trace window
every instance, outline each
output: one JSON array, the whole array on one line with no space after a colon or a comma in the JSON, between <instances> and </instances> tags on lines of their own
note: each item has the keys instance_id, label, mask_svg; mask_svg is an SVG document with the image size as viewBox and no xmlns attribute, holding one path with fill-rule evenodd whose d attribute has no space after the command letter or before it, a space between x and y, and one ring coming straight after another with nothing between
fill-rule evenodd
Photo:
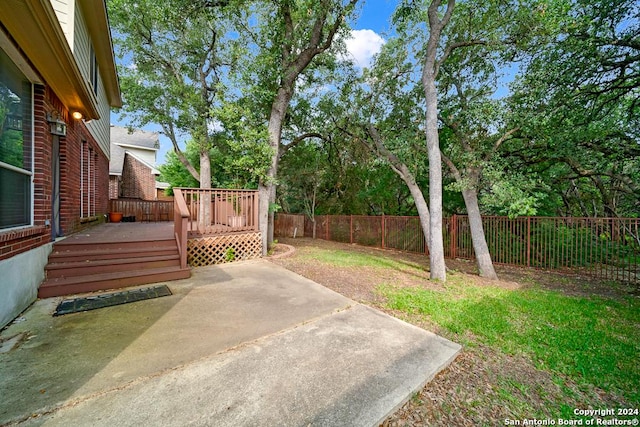
<instances>
[{"instance_id":1,"label":"window","mask_svg":"<svg viewBox=\"0 0 640 427\"><path fill-rule=\"evenodd\" d=\"M90 51L90 81L95 95L97 95L98 87L98 65L97 60L94 49L91 46Z\"/></svg>"},{"instance_id":2,"label":"window","mask_svg":"<svg viewBox=\"0 0 640 427\"><path fill-rule=\"evenodd\" d=\"M85 140L82 142L81 163L81 208L81 217L84 218L94 216L96 212L96 168L98 156Z\"/></svg>"},{"instance_id":3,"label":"window","mask_svg":"<svg viewBox=\"0 0 640 427\"><path fill-rule=\"evenodd\" d=\"M32 149L32 85L6 54L0 48L0 230L32 224Z\"/></svg>"}]
</instances>

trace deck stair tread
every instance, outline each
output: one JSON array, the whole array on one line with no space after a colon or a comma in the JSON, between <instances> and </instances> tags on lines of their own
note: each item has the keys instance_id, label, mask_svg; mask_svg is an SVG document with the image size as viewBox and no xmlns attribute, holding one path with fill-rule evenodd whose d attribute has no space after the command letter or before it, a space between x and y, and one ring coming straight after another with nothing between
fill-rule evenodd
<instances>
[{"instance_id":1,"label":"deck stair tread","mask_svg":"<svg viewBox=\"0 0 640 427\"><path fill-rule=\"evenodd\" d=\"M133 264L143 262L163 261L174 260L179 260L179 256L176 252L175 254L164 255L142 256L129 258L107 259L89 259L77 261L68 261L62 260L49 263L46 267L47 270L64 269L79 267L112 265Z\"/></svg>"},{"instance_id":2,"label":"deck stair tread","mask_svg":"<svg viewBox=\"0 0 640 427\"><path fill-rule=\"evenodd\" d=\"M150 268L180 266L180 257L176 252L175 254L155 256L140 257L96 260L85 260L65 262L57 262L49 263L46 267L47 278L66 277L79 276L111 272L120 271L145 270Z\"/></svg>"},{"instance_id":3,"label":"deck stair tread","mask_svg":"<svg viewBox=\"0 0 640 427\"><path fill-rule=\"evenodd\" d=\"M74 261L97 260L116 259L134 257L140 257L142 252L147 256L155 256L170 255L178 253L177 247L175 246L158 247L132 248L125 248L105 247L97 249L81 251L62 251L56 250L49 255L49 262L65 262Z\"/></svg>"},{"instance_id":4,"label":"deck stair tread","mask_svg":"<svg viewBox=\"0 0 640 427\"><path fill-rule=\"evenodd\" d=\"M93 250L98 250L95 248L118 248L122 250L129 250L142 247L147 248L163 248L175 246L175 239L154 239L152 240L142 240L126 242L64 242L56 243L54 246L54 252L67 252Z\"/></svg>"},{"instance_id":5,"label":"deck stair tread","mask_svg":"<svg viewBox=\"0 0 640 427\"><path fill-rule=\"evenodd\" d=\"M142 276L150 274L166 273L169 272L182 271L179 266L173 266L169 267L153 268L152 269L121 271L88 275L47 279L40 287L58 286L66 284L77 284L101 281L106 280ZM190 269L184 269L188 271Z\"/></svg>"},{"instance_id":6,"label":"deck stair tread","mask_svg":"<svg viewBox=\"0 0 640 427\"><path fill-rule=\"evenodd\" d=\"M38 294L40 298L90 292L111 289L116 289L130 286L181 279L190 277L190 268L182 269L178 266L146 269L145 270L121 271L80 276L48 279L40 286Z\"/></svg>"},{"instance_id":7,"label":"deck stair tread","mask_svg":"<svg viewBox=\"0 0 640 427\"><path fill-rule=\"evenodd\" d=\"M161 243L172 242L176 241L174 237L169 237L166 236L162 237L154 237L144 238L126 241L102 240L83 240L63 239L55 243L56 247L72 246L77 245L90 245L117 244L141 243L156 242Z\"/></svg>"}]
</instances>

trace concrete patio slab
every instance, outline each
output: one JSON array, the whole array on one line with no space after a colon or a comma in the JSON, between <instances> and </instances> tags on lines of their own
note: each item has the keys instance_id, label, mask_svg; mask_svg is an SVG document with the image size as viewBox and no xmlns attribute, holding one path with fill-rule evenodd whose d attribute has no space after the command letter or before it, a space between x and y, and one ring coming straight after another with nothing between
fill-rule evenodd
<instances>
[{"instance_id":1,"label":"concrete patio slab","mask_svg":"<svg viewBox=\"0 0 640 427\"><path fill-rule=\"evenodd\" d=\"M190 279L166 283L175 295L54 318L50 316L60 298L37 301L21 318L0 334L1 341L23 334L13 349L0 355L0 424L15 423L22 425L207 425L226 426L249 425L328 425L370 426L379 423L457 355L460 346L353 301L265 260L196 269Z\"/></svg>"}]
</instances>

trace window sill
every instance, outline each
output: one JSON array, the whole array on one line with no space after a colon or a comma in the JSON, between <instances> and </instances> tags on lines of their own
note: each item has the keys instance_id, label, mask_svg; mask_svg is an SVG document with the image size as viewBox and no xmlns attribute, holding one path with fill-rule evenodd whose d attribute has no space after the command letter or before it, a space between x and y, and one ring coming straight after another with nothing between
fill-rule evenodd
<instances>
[{"instance_id":1,"label":"window sill","mask_svg":"<svg viewBox=\"0 0 640 427\"><path fill-rule=\"evenodd\" d=\"M5 242L24 238L36 235L42 234L48 231L47 227L41 226L31 226L33 227L28 227L6 231L4 232L0 232L0 242Z\"/></svg>"}]
</instances>

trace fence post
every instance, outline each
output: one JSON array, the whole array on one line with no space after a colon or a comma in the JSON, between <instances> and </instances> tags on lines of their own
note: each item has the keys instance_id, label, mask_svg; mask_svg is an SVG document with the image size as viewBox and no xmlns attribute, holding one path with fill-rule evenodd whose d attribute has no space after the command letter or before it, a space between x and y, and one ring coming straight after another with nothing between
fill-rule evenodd
<instances>
[{"instance_id":1,"label":"fence post","mask_svg":"<svg viewBox=\"0 0 640 427\"><path fill-rule=\"evenodd\" d=\"M353 244L353 215L350 215L350 243Z\"/></svg>"},{"instance_id":2,"label":"fence post","mask_svg":"<svg viewBox=\"0 0 640 427\"><path fill-rule=\"evenodd\" d=\"M386 224L384 212L381 217L381 235L382 233L381 240L381 246L383 250L385 248L385 244Z\"/></svg>"},{"instance_id":3,"label":"fence post","mask_svg":"<svg viewBox=\"0 0 640 427\"><path fill-rule=\"evenodd\" d=\"M326 240L330 240L329 227L329 215L327 215L325 216L326 222L326 227L325 238Z\"/></svg>"},{"instance_id":4,"label":"fence post","mask_svg":"<svg viewBox=\"0 0 640 427\"><path fill-rule=\"evenodd\" d=\"M527 267L530 267L531 247L531 218L529 215L527 218L527 253L526 251L527 257Z\"/></svg>"},{"instance_id":5,"label":"fence post","mask_svg":"<svg viewBox=\"0 0 640 427\"><path fill-rule=\"evenodd\" d=\"M454 260L457 256L457 215L453 214L450 219L451 223L450 248L451 256Z\"/></svg>"}]
</instances>

